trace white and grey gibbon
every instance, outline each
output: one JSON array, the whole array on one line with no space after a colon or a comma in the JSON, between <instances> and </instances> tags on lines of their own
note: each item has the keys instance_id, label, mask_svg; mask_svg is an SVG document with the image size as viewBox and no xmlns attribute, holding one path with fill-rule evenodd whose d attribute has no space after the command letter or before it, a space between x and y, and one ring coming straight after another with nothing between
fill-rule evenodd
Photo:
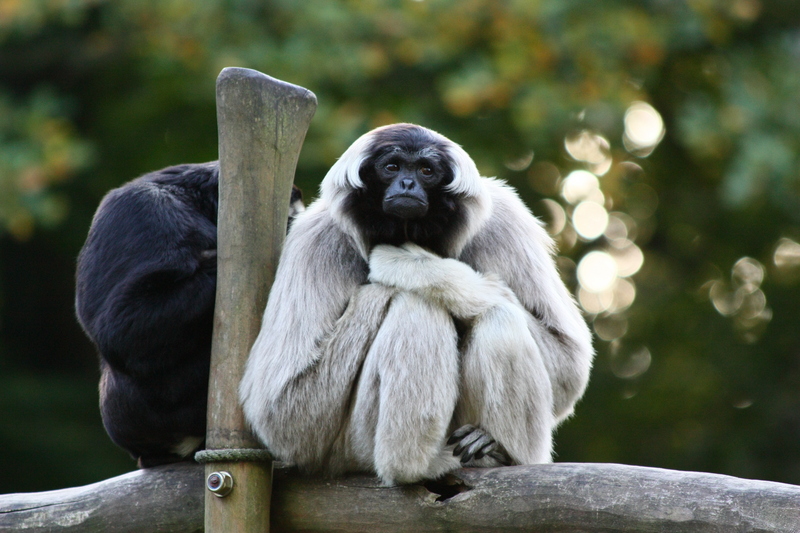
<instances>
[{"instance_id":1,"label":"white and grey gibbon","mask_svg":"<svg viewBox=\"0 0 800 533\"><path fill-rule=\"evenodd\" d=\"M437 477L457 467L551 462L553 430L573 411L587 384L593 357L590 331L554 267L552 239L511 188L500 181L480 176L472 158L459 146L436 132L412 124L398 124L375 129L359 138L332 167L322 182L320 197L296 218L288 235L258 337L250 354L239 392L245 415L260 440L276 457L308 471L332 475L354 471L376 473L385 484L406 483Z\"/></svg>"}]
</instances>

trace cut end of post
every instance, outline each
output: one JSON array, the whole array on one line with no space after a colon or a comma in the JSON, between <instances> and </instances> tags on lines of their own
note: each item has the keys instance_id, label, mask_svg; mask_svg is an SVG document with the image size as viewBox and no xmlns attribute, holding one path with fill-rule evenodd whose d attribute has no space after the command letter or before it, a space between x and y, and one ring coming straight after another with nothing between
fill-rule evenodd
<instances>
[{"instance_id":1,"label":"cut end of post","mask_svg":"<svg viewBox=\"0 0 800 533\"><path fill-rule=\"evenodd\" d=\"M306 106L310 105L313 113L317 105L317 98L313 92L303 87L275 78L253 69L238 67L225 67L220 73L217 79L217 93L220 94L220 87L224 86L231 83L239 84L258 85L268 89L273 94L283 99L291 97L307 101Z\"/></svg>"}]
</instances>

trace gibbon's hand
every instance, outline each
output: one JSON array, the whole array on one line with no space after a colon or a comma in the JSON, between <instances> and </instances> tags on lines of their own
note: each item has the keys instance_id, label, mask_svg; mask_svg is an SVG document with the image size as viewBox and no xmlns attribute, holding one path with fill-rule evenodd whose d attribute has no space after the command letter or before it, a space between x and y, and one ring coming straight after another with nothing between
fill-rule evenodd
<instances>
[{"instance_id":1,"label":"gibbon's hand","mask_svg":"<svg viewBox=\"0 0 800 533\"><path fill-rule=\"evenodd\" d=\"M371 282L410 291L444 306L457 318L470 321L490 308L519 303L509 288L500 280L494 276L481 274L473 270L470 266L455 259L441 257L413 243L407 243L399 247L388 245L378 245L372 250L369 260L370 273L368 278Z\"/></svg>"},{"instance_id":2,"label":"gibbon's hand","mask_svg":"<svg viewBox=\"0 0 800 533\"><path fill-rule=\"evenodd\" d=\"M481 428L471 425L464 425L453 432L447 442L447 445L451 445L456 444L453 451L453 455L459 457L462 464L469 463L472 459L479 460L487 456L492 458L500 464L506 466L511 465L513 462L501 445L487 432Z\"/></svg>"},{"instance_id":3,"label":"gibbon's hand","mask_svg":"<svg viewBox=\"0 0 800 533\"><path fill-rule=\"evenodd\" d=\"M401 246L395 246L383 244L374 247L369 258L370 273L369 277L370 281L406 290L417 291L426 291L445 284L452 284L454 279L471 278L476 278L477 273L467 265L452 259L445 259L415 244L409 242Z\"/></svg>"}]
</instances>

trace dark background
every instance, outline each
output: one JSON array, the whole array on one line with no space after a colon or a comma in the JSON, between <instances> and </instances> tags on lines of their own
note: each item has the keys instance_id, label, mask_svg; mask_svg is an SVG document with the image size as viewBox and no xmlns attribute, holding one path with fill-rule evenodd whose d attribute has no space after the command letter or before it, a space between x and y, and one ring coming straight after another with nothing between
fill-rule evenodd
<instances>
[{"instance_id":1,"label":"dark background","mask_svg":"<svg viewBox=\"0 0 800 533\"><path fill-rule=\"evenodd\" d=\"M437 130L464 146L484 173L508 180L557 236L562 273L586 310L596 334L597 358L588 393L556 436L558 461L613 462L712 472L800 484L800 196L800 4L791 0L540 0L305 1L77 0L0 3L0 466L10 492L45 490L89 483L133 469L135 464L104 435L97 407L97 359L73 316L74 262L99 200L109 189L144 172L172 164L216 159L215 78L223 66L247 66L313 90L320 103L300 158L297 181L311 200L326 169L359 134L384 123L410 120ZM608 253L619 258L617 276L598 278ZM588 221L573 215L582 199L595 204ZM586 263L579 283L576 266L592 251L599 264Z\"/></svg>"}]
</instances>

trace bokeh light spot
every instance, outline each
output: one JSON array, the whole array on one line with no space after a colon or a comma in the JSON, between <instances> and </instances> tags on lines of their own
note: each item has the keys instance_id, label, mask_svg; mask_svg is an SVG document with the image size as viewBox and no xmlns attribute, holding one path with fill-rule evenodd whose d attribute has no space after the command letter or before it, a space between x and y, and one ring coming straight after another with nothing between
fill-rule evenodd
<instances>
[{"instance_id":1,"label":"bokeh light spot","mask_svg":"<svg viewBox=\"0 0 800 533\"><path fill-rule=\"evenodd\" d=\"M503 164L510 170L515 171L523 171L527 169L531 164L534 158L534 153L535 152L531 151L517 158L507 161Z\"/></svg>"},{"instance_id":2,"label":"bokeh light spot","mask_svg":"<svg viewBox=\"0 0 800 533\"><path fill-rule=\"evenodd\" d=\"M623 277L628 277L637 273L641 268L644 262L644 256L642 250L634 243L626 239L620 239L613 242L613 245L609 252L616 262L618 271L618 276Z\"/></svg>"},{"instance_id":3,"label":"bokeh light spot","mask_svg":"<svg viewBox=\"0 0 800 533\"><path fill-rule=\"evenodd\" d=\"M743 257L734 264L732 271L732 279L735 284L740 286L751 285L755 287L759 287L764 279L765 270L759 261L749 257Z\"/></svg>"},{"instance_id":4,"label":"bokeh light spot","mask_svg":"<svg viewBox=\"0 0 800 533\"><path fill-rule=\"evenodd\" d=\"M575 170L568 175L563 181L561 194L568 203L576 204L593 196L596 192L600 192L599 179L593 174L584 170Z\"/></svg>"},{"instance_id":5,"label":"bokeh light spot","mask_svg":"<svg viewBox=\"0 0 800 533\"><path fill-rule=\"evenodd\" d=\"M612 158L610 154L610 143L603 137L586 130L565 137L565 147L568 153L576 160L588 163L590 170L597 175L603 175L610 169L612 162Z\"/></svg>"},{"instance_id":6,"label":"bokeh light spot","mask_svg":"<svg viewBox=\"0 0 800 533\"><path fill-rule=\"evenodd\" d=\"M613 257L607 253L602 251L593 251L586 254L581 260L577 268L577 276L581 287L590 292L595 293L601 293L610 289L613 285L617 278L618 271L616 262Z\"/></svg>"},{"instance_id":7,"label":"bokeh light spot","mask_svg":"<svg viewBox=\"0 0 800 533\"><path fill-rule=\"evenodd\" d=\"M577 295L579 303L584 310L589 314L598 315L610 309L614 302L614 296L612 290L607 290L600 292L593 292L580 287Z\"/></svg>"},{"instance_id":8,"label":"bokeh light spot","mask_svg":"<svg viewBox=\"0 0 800 533\"><path fill-rule=\"evenodd\" d=\"M664 123L660 114L650 104L643 102L634 102L625 113L624 122L625 131L623 138L625 147L632 153L642 156L649 155L658 143L662 140L665 133Z\"/></svg>"},{"instance_id":9,"label":"bokeh light spot","mask_svg":"<svg viewBox=\"0 0 800 533\"><path fill-rule=\"evenodd\" d=\"M601 316L596 318L593 323L593 327L596 333L602 340L611 341L621 338L627 333L629 325L627 319L617 315L609 315L607 316Z\"/></svg>"},{"instance_id":10,"label":"bokeh light spot","mask_svg":"<svg viewBox=\"0 0 800 533\"><path fill-rule=\"evenodd\" d=\"M778 243L773 256L773 262L778 269L787 270L800 266L800 244L788 238L781 238Z\"/></svg>"},{"instance_id":11,"label":"bokeh light spot","mask_svg":"<svg viewBox=\"0 0 800 533\"><path fill-rule=\"evenodd\" d=\"M590 240L594 240L604 233L608 224L609 218L608 214L604 207L592 201L583 201L576 206L573 212L572 217L573 226L578 234L585 239Z\"/></svg>"},{"instance_id":12,"label":"bokeh light spot","mask_svg":"<svg viewBox=\"0 0 800 533\"><path fill-rule=\"evenodd\" d=\"M542 211L546 213L544 217L547 225L548 232L552 235L557 235L562 232L567 222L567 216L563 207L556 201L549 199L544 199L539 202L539 205L543 208L536 211Z\"/></svg>"},{"instance_id":13,"label":"bokeh light spot","mask_svg":"<svg viewBox=\"0 0 800 533\"><path fill-rule=\"evenodd\" d=\"M624 379L632 379L640 376L648 370L652 361L652 356L648 348L642 347L637 350L629 354L623 355L618 355L611 360L611 369L615 376Z\"/></svg>"},{"instance_id":14,"label":"bokeh light spot","mask_svg":"<svg viewBox=\"0 0 800 533\"><path fill-rule=\"evenodd\" d=\"M765 309L767 301L764 293L759 288L754 291L743 295L742 301L737 318L745 321L753 319L760 316ZM738 290L746 289L743 287Z\"/></svg>"},{"instance_id":15,"label":"bokeh light spot","mask_svg":"<svg viewBox=\"0 0 800 533\"><path fill-rule=\"evenodd\" d=\"M615 313L625 310L633 304L636 296L636 288L632 280L626 279L618 279L613 288L614 301L613 306L609 311L613 311Z\"/></svg>"},{"instance_id":16,"label":"bokeh light spot","mask_svg":"<svg viewBox=\"0 0 800 533\"><path fill-rule=\"evenodd\" d=\"M731 291L727 285L722 280L717 280L712 283L709 292L709 297L712 303L718 312L725 316L730 316L737 312L743 300L743 294L739 291Z\"/></svg>"}]
</instances>

